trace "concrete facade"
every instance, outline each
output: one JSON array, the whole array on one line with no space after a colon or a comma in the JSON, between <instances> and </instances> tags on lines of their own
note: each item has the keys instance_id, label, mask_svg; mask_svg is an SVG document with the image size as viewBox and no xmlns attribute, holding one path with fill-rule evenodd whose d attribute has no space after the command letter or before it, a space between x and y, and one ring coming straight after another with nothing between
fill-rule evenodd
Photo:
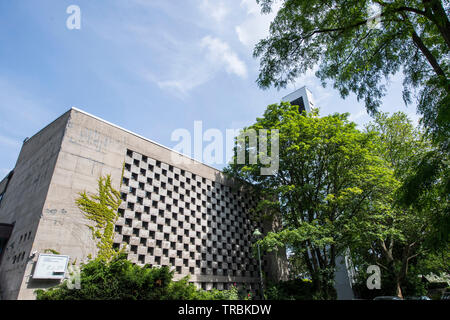
<instances>
[{"instance_id":1,"label":"concrete facade","mask_svg":"<svg viewBox=\"0 0 450 320\"><path fill-rule=\"evenodd\" d=\"M314 100L312 93L306 86L304 86L299 89L293 92L282 98L282 101L288 102L292 105L298 105L299 107L299 111L306 111L307 113L311 112L311 109L315 107Z\"/></svg>"},{"instance_id":2,"label":"concrete facade","mask_svg":"<svg viewBox=\"0 0 450 320\"><path fill-rule=\"evenodd\" d=\"M225 289L232 283L244 284L253 289L258 287L259 278L257 262L251 253L252 233L256 227L266 232L275 227L272 221L257 221L250 216L250 211L256 204L257 199L234 187L218 170L190 159L154 142L104 121L74 107L24 143L13 172L0 183L0 225L10 226L12 231L0 255L0 293L2 299L34 299L34 289L54 286L57 281L31 279L38 254L50 249L71 257L71 261L84 262L90 255L95 256L97 249L86 219L74 202L80 192L96 193L98 178L110 174L115 188L120 191L123 199L115 229L115 246L128 245L128 259L139 264L164 265L173 266L177 279L190 273L192 282L206 289ZM265 258L264 267L269 278L285 278L287 273L284 255Z\"/></svg>"}]
</instances>

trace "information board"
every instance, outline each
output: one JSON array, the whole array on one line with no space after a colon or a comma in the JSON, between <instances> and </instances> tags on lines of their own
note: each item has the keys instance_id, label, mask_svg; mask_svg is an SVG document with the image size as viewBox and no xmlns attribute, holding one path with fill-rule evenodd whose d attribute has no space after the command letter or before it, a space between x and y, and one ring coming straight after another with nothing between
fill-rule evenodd
<instances>
[{"instance_id":1,"label":"information board","mask_svg":"<svg viewBox=\"0 0 450 320\"><path fill-rule=\"evenodd\" d=\"M33 279L64 279L69 259L69 256L65 255L43 254L39 254L39 255L33 275Z\"/></svg>"}]
</instances>

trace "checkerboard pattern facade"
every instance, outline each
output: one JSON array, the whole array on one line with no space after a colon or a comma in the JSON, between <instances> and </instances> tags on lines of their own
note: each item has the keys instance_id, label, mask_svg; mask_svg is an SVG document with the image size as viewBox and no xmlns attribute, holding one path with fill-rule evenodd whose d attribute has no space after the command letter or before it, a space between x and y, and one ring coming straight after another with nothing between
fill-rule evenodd
<instances>
[{"instance_id":1,"label":"checkerboard pattern facade","mask_svg":"<svg viewBox=\"0 0 450 320\"><path fill-rule=\"evenodd\" d=\"M116 223L114 246L129 245L128 259L134 263L174 267L175 274L196 276L194 282L205 289L228 289L229 285L244 279L251 279L254 287L259 275L258 263L253 254L252 243L252 234L256 227L263 231L262 224L251 219L249 210L257 205L256 198L234 190L229 186L213 181L131 150L127 150L122 184L120 192L123 200L119 210L119 217ZM220 282L200 279L213 279L215 275L229 280Z\"/></svg>"}]
</instances>

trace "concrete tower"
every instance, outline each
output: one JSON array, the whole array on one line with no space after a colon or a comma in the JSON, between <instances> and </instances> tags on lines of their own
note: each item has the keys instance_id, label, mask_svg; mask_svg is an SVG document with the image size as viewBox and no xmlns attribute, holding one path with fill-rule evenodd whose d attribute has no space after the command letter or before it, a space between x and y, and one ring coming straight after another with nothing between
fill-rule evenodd
<instances>
[{"instance_id":1,"label":"concrete tower","mask_svg":"<svg viewBox=\"0 0 450 320\"><path fill-rule=\"evenodd\" d=\"M336 290L338 300L350 300L354 298L352 287L354 276L354 272L348 250L344 256L338 256L336 259L336 269L334 277L335 282L334 286ZM303 111L310 112L314 106L314 99L311 91L305 86L293 92L282 98L282 101L291 103L291 105L299 105L299 111Z\"/></svg>"},{"instance_id":2,"label":"concrete tower","mask_svg":"<svg viewBox=\"0 0 450 320\"><path fill-rule=\"evenodd\" d=\"M293 92L282 98L282 101L286 102L290 102L293 105L297 105L299 106L299 110L303 111L306 110L306 112L310 112L312 107L316 106L314 104L313 96L310 90L305 86L303 86L303 87Z\"/></svg>"}]
</instances>

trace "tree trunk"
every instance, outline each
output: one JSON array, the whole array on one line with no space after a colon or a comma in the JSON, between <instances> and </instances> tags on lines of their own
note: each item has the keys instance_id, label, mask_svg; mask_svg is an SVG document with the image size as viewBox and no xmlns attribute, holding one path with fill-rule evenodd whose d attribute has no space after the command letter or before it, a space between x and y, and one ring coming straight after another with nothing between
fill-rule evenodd
<instances>
[{"instance_id":1,"label":"tree trunk","mask_svg":"<svg viewBox=\"0 0 450 320\"><path fill-rule=\"evenodd\" d=\"M422 53L428 61L437 75L442 77L446 77L446 76L444 72L440 66L438 62L434 56L425 45L419 35L413 29L412 33L412 37L413 41L417 47Z\"/></svg>"},{"instance_id":2,"label":"tree trunk","mask_svg":"<svg viewBox=\"0 0 450 320\"><path fill-rule=\"evenodd\" d=\"M315 294L323 292L322 291L322 285L319 273L320 269L317 262L315 254L309 241L305 241L305 246L306 250L304 253L305 261L307 261L307 265L310 272L313 288Z\"/></svg>"},{"instance_id":3,"label":"tree trunk","mask_svg":"<svg viewBox=\"0 0 450 320\"><path fill-rule=\"evenodd\" d=\"M408 267L409 255L411 246L410 245L406 245L403 250L401 263L400 270L399 270L397 275L396 276L396 295L401 298L403 299L403 296L401 288L402 283L404 279L406 279Z\"/></svg>"},{"instance_id":4,"label":"tree trunk","mask_svg":"<svg viewBox=\"0 0 450 320\"><path fill-rule=\"evenodd\" d=\"M309 272L311 276L313 275L315 271L308 255L308 252L306 251L304 252L303 253L303 257L307 266Z\"/></svg>"},{"instance_id":5,"label":"tree trunk","mask_svg":"<svg viewBox=\"0 0 450 320\"><path fill-rule=\"evenodd\" d=\"M317 261L316 256L314 252L313 248L310 242L310 241L307 240L307 246L308 254L310 257L313 267L316 273L319 269L320 271L320 268Z\"/></svg>"},{"instance_id":6,"label":"tree trunk","mask_svg":"<svg viewBox=\"0 0 450 320\"><path fill-rule=\"evenodd\" d=\"M437 27L443 38L447 44L450 50L450 22L440 0L423 0L426 11L431 12L432 20Z\"/></svg>"},{"instance_id":7,"label":"tree trunk","mask_svg":"<svg viewBox=\"0 0 450 320\"><path fill-rule=\"evenodd\" d=\"M396 294L398 297L403 299L403 297L401 287L401 282L400 278L397 278L396 285Z\"/></svg>"}]
</instances>

